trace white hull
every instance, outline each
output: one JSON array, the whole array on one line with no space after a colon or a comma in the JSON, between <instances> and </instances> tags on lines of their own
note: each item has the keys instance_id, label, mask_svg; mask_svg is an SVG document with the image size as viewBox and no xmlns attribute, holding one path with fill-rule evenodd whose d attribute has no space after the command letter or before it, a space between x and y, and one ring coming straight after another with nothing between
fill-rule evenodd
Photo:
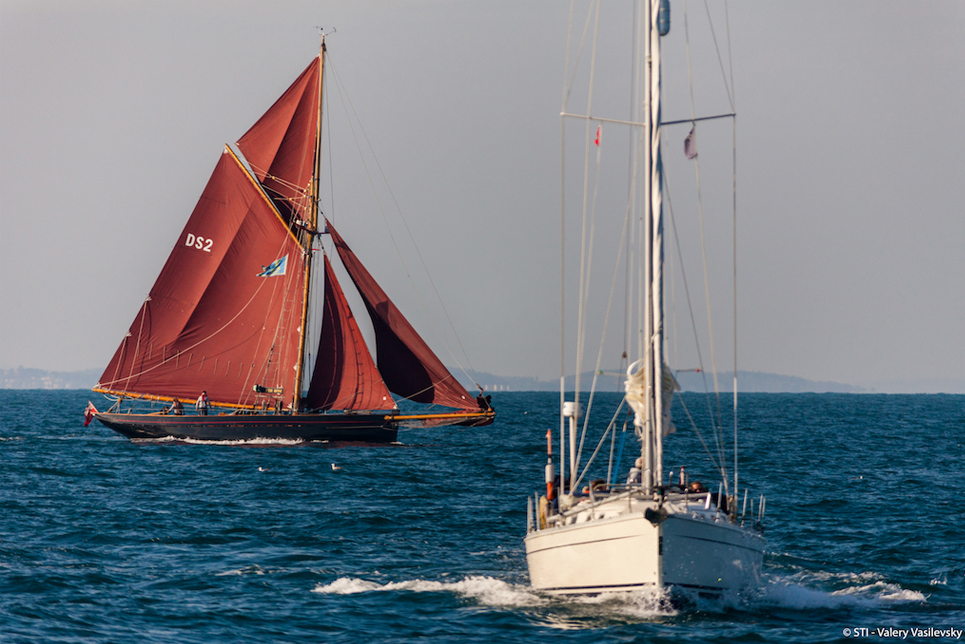
<instances>
[{"instance_id":1,"label":"white hull","mask_svg":"<svg viewBox=\"0 0 965 644\"><path fill-rule=\"evenodd\" d=\"M704 502L663 503L666 518L655 518L661 507L658 501L623 496L596 504L585 502L587 509L568 513L544 529L531 531L525 539L531 585L536 589L555 594L584 594L664 588L686 589L700 593L718 594L752 585L759 578L763 556L763 538L757 533L731 522L725 514L704 507ZM657 523L646 518L647 509Z\"/></svg>"}]
</instances>

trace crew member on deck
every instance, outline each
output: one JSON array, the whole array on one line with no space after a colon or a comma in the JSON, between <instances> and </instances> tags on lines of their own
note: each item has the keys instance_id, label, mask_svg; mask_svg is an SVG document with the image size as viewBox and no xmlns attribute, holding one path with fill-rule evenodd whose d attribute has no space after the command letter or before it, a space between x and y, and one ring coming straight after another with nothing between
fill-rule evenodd
<instances>
[{"instance_id":1,"label":"crew member on deck","mask_svg":"<svg viewBox=\"0 0 965 644\"><path fill-rule=\"evenodd\" d=\"M179 399L175 399L172 403L170 407L168 408L167 413L177 415L183 415L183 408L181 403Z\"/></svg>"},{"instance_id":2,"label":"crew member on deck","mask_svg":"<svg viewBox=\"0 0 965 644\"><path fill-rule=\"evenodd\" d=\"M196 402L196 408L199 415L207 415L208 413L209 402L207 394L205 389L198 398Z\"/></svg>"}]
</instances>

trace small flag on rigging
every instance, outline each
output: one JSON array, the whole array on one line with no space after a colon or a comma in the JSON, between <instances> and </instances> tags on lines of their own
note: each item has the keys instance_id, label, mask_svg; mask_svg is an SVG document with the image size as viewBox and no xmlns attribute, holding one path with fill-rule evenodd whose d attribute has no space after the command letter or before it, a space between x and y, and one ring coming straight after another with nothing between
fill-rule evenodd
<instances>
[{"instance_id":1,"label":"small flag on rigging","mask_svg":"<svg viewBox=\"0 0 965 644\"><path fill-rule=\"evenodd\" d=\"M602 129L602 124L600 124L597 129L595 141L595 145L598 146L600 145Z\"/></svg>"},{"instance_id":2,"label":"small flag on rigging","mask_svg":"<svg viewBox=\"0 0 965 644\"><path fill-rule=\"evenodd\" d=\"M287 266L287 256L277 259L268 266L262 266L262 271L256 276L261 277L268 277L285 275Z\"/></svg>"},{"instance_id":3,"label":"small flag on rigging","mask_svg":"<svg viewBox=\"0 0 965 644\"><path fill-rule=\"evenodd\" d=\"M691 130L685 139L684 144L684 151L687 159L691 160L697 157L695 133L695 125L693 125Z\"/></svg>"}]
</instances>

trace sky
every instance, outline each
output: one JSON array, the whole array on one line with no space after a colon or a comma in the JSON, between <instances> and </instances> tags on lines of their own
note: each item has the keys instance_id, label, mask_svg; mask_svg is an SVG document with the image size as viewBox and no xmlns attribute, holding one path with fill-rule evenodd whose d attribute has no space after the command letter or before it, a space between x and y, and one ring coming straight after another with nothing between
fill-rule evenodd
<instances>
[{"instance_id":1,"label":"sky","mask_svg":"<svg viewBox=\"0 0 965 644\"><path fill-rule=\"evenodd\" d=\"M0 0L0 366L67 371L106 366L177 239L224 146L237 140L317 55L320 27L328 34L329 189L323 202L358 255L446 362L500 375L557 379L560 371L561 108L566 74L569 2L543 0L463 2L434 0L355 1ZM738 368L895 390L965 390L965 119L965 2L912 3L876 0L794 3L747 0L728 5L729 31L720 2L709 3L724 56L729 32L737 113ZM698 145L705 230L718 369L732 369L731 204L731 121L699 127ZM693 70L696 115L727 111L702 3L673 2L671 32L665 39L664 120L691 117L685 41L692 40ZM602 5L593 113L618 118L628 116L628 2L606 0ZM598 233L590 331L600 331L625 207L625 189L601 180ZM683 128L667 128L667 163L678 233L699 237L698 213L684 198L697 176L682 155ZM583 126L567 121L567 208L580 206L583 168ZM579 214L567 211L567 334L574 333ZM601 171L626 183L625 135L607 125ZM697 313L706 312L699 241L680 248ZM673 283L672 342L691 335L681 278ZM603 367L616 366L622 327L613 324ZM587 93L574 88L567 109L586 112ZM694 367L697 354L673 349L678 368ZM365 133L338 124L347 112L356 115ZM576 3L577 36L587 15L585 3ZM587 77L588 47L574 84ZM362 166L356 139L369 159Z\"/></svg>"}]
</instances>

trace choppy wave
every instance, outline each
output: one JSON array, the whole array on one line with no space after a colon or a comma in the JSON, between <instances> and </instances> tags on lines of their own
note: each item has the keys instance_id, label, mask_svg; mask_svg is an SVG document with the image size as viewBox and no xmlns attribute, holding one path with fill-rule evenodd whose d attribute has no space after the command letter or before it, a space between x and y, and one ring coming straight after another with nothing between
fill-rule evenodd
<instances>
[{"instance_id":1,"label":"choppy wave","mask_svg":"<svg viewBox=\"0 0 965 644\"><path fill-rule=\"evenodd\" d=\"M229 441L179 447L174 439L136 444L96 424L83 429L78 411L87 403L88 392L0 392L0 403L10 412L0 422L0 639L16 642L83 640L90 643L143 641L212 644L246 641L333 642L420 641L472 643L540 641L563 636L568 644L645 641L691 644L710 641L816 643L839 640L845 628L874 625L943 627L965 612L965 555L955 547L965 529L959 498L965 482L959 447L965 396L940 397L751 395L744 401L746 457L742 480L768 494L769 523L762 581L758 587L712 600L699 596L672 603L663 592L559 597L535 591L527 584L525 549L526 497L542 485L546 427L557 423L558 394L501 394L497 423L489 429L427 429L404 434L404 448L335 443L310 450L288 441ZM703 448L689 432L677 432L665 443L674 468L684 461L694 477L706 477L696 462ZM860 459L856 459L853 432L861 433ZM928 512L899 512L896 508L924 507ZM345 470L333 476L332 461Z\"/></svg>"}]
</instances>

